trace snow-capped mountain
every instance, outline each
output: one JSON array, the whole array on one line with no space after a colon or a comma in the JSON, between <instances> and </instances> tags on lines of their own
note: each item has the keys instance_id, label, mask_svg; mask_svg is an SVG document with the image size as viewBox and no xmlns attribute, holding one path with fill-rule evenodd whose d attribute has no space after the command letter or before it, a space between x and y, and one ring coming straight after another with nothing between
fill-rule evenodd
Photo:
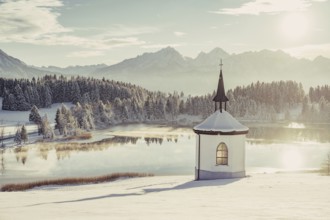
<instances>
[{"instance_id":1,"label":"snow-capped mountain","mask_svg":"<svg viewBox=\"0 0 330 220\"><path fill-rule=\"evenodd\" d=\"M33 67L29 66L20 60L11 56L10 56L4 52L0 49L0 71L1 77L12 78L31 78L34 76L36 77L41 76L49 72L42 71Z\"/></svg>"}]
</instances>

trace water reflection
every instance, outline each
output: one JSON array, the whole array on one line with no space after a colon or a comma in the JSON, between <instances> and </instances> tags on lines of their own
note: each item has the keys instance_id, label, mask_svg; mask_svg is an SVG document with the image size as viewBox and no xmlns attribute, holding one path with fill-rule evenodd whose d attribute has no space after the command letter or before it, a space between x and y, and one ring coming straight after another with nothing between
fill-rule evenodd
<instances>
[{"instance_id":1,"label":"water reflection","mask_svg":"<svg viewBox=\"0 0 330 220\"><path fill-rule=\"evenodd\" d=\"M18 147L14 149L14 152L16 157L16 161L25 164L28 157L28 151L34 147L38 148L38 156L44 160L48 159L49 150L50 151L55 149L56 156L59 161L70 157L71 152L76 152L103 151L111 147L127 145L127 144L136 145L139 140L144 140L147 146L154 144L162 145L164 141L177 143L180 135L165 135L162 137L140 137L120 136L116 136L98 141L89 143L76 143L72 142L54 143L39 143L34 145L33 147L29 146ZM304 125L297 126L283 126L285 127L261 126L256 127L251 126L247 138L247 143L252 144L270 144L282 142L286 143L297 142L316 142L325 143L330 142L330 134L327 129L321 127L311 128L304 128ZM1 173L5 168L5 161L4 159L5 149L0 149ZM287 155L288 158L294 158L295 162L299 159L294 157L292 152ZM191 138L192 134L186 135L189 141Z\"/></svg>"},{"instance_id":2,"label":"water reflection","mask_svg":"<svg viewBox=\"0 0 330 220\"><path fill-rule=\"evenodd\" d=\"M0 149L0 162L1 178L21 178L25 175L32 176L67 176L100 175L113 172L149 172L157 174L193 174L195 163L195 136L192 131L185 131L185 133L171 132L171 134L137 136L129 136L130 132L124 134L128 136L117 136L90 143L75 143L71 142L41 143L10 149ZM317 127L311 128L271 127L250 126L246 148L246 166L248 172L274 170L319 169L325 156L330 150L330 137L327 129Z\"/></svg>"},{"instance_id":3,"label":"water reflection","mask_svg":"<svg viewBox=\"0 0 330 220\"><path fill-rule=\"evenodd\" d=\"M28 155L28 151L37 148L38 154L36 155L44 160L47 160L50 151L55 150L57 160L62 160L70 157L71 153L95 151L102 151L106 150L111 147L127 145L127 144L136 145L138 141L143 139L148 146L152 144L158 144L162 146L164 139L168 142L172 142L177 143L179 136L177 135L169 135L162 138L148 137L140 137L116 136L111 138L107 138L99 141L87 143L77 143L73 142L65 143L38 143L33 145L25 146L18 147L13 149L16 157L16 161L25 164L27 160ZM2 166L2 170L5 170L4 161L4 157L5 149L0 149L0 158ZM8 152L11 149L7 149ZM190 134L189 137L190 140Z\"/></svg>"},{"instance_id":4,"label":"water reflection","mask_svg":"<svg viewBox=\"0 0 330 220\"><path fill-rule=\"evenodd\" d=\"M167 136L163 138L149 137L144 137L144 140L148 146L152 143L153 145L153 143L162 145L164 139L166 139L167 142L172 142L173 140L176 144L178 141L178 137L179 139L178 135L167 135Z\"/></svg>"},{"instance_id":5,"label":"water reflection","mask_svg":"<svg viewBox=\"0 0 330 220\"><path fill-rule=\"evenodd\" d=\"M14 150L16 157L16 161L18 162L22 162L20 163L25 164L27 160L28 152L29 148L27 147L17 147L19 148L15 148Z\"/></svg>"},{"instance_id":6,"label":"water reflection","mask_svg":"<svg viewBox=\"0 0 330 220\"><path fill-rule=\"evenodd\" d=\"M248 140L255 143L260 142L266 143L283 142L311 142L330 143L330 131L329 133L330 127L326 126L308 127L308 128L284 126L285 127L275 126L251 126L247 135Z\"/></svg>"}]
</instances>

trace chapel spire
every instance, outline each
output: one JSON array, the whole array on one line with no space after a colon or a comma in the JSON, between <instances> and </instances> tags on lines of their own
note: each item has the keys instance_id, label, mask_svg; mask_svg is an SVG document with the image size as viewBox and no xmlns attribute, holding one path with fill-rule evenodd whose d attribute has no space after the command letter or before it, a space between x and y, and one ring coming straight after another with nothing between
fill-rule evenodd
<instances>
[{"instance_id":1,"label":"chapel spire","mask_svg":"<svg viewBox=\"0 0 330 220\"><path fill-rule=\"evenodd\" d=\"M216 95L213 99L213 100L215 103L215 111L220 110L221 113L222 111L222 105L223 101L225 104L225 108L224 108L226 111L226 102L230 100L225 95L224 83L223 79L222 68L223 64L222 63L222 58L220 61L220 74L219 78L217 91ZM217 103L220 103L220 105L219 107Z\"/></svg>"}]
</instances>

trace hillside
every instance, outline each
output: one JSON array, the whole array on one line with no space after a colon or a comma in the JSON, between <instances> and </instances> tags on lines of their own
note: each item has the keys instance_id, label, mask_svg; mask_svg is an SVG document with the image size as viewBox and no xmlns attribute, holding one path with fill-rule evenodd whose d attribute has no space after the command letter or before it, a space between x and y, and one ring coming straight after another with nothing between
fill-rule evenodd
<instances>
[{"instance_id":1,"label":"hillside","mask_svg":"<svg viewBox=\"0 0 330 220\"><path fill-rule=\"evenodd\" d=\"M300 174L296 173L280 174L251 174L248 178L201 181L193 181L193 176L161 176L120 180L115 182L91 185L71 186L55 186L45 187L24 192L0 192L0 219L104 219L173 219L225 219L243 219L247 220L264 219L283 219L298 220L305 219L324 220L329 218L330 214L329 202L330 188L330 178L316 174L304 173Z\"/></svg>"},{"instance_id":2,"label":"hillside","mask_svg":"<svg viewBox=\"0 0 330 220\"><path fill-rule=\"evenodd\" d=\"M7 54L0 49L0 73L1 77L10 78L27 78L38 77L42 76L46 74L52 74L52 72L38 69L31 66L29 66L22 61Z\"/></svg>"}]
</instances>

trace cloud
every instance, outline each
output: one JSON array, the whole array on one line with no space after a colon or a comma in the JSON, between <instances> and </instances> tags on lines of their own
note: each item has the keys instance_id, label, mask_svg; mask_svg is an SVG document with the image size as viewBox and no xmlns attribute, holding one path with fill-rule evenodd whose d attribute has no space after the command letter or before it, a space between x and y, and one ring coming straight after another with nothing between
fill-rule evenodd
<instances>
[{"instance_id":1,"label":"cloud","mask_svg":"<svg viewBox=\"0 0 330 220\"><path fill-rule=\"evenodd\" d=\"M253 0L255 1L248 2L244 4L237 8L224 8L217 11L211 11L210 13L222 14L233 15L260 15L261 13L276 14L282 12L289 12L304 11L312 5L312 2L324 2L328 0L271 0Z\"/></svg>"},{"instance_id":2,"label":"cloud","mask_svg":"<svg viewBox=\"0 0 330 220\"><path fill-rule=\"evenodd\" d=\"M6 0L0 3L0 42L9 42L26 43L38 45L52 45L75 46L82 48L91 48L95 50L106 50L115 47L120 47L134 45L140 45L146 43L133 36L135 36L143 33L149 33L157 30L150 27L136 27L134 28L121 25L116 25L100 34L87 37L80 36L76 33L77 29L65 27L59 23L58 18L60 14L57 9L64 6L61 0Z\"/></svg>"},{"instance_id":3,"label":"cloud","mask_svg":"<svg viewBox=\"0 0 330 220\"><path fill-rule=\"evenodd\" d=\"M176 31L175 33L174 31L174 35L178 37L181 37L187 34L183 32Z\"/></svg>"},{"instance_id":4,"label":"cloud","mask_svg":"<svg viewBox=\"0 0 330 220\"><path fill-rule=\"evenodd\" d=\"M302 58L306 58L313 59L320 55L323 56L330 58L330 45L329 43L327 44L315 44L305 45L300 47L288 48L283 50L293 56Z\"/></svg>"},{"instance_id":5,"label":"cloud","mask_svg":"<svg viewBox=\"0 0 330 220\"><path fill-rule=\"evenodd\" d=\"M44 0L46 1L38 0L24 0L12 1L8 0L0 4L0 24L1 22L0 31L0 39L3 41L22 41L25 39L34 39L40 36L47 34L55 34L60 33L71 32L71 30L62 26L57 20L59 14L52 9L63 6L62 2L58 0Z\"/></svg>"},{"instance_id":6,"label":"cloud","mask_svg":"<svg viewBox=\"0 0 330 220\"><path fill-rule=\"evenodd\" d=\"M72 57L85 58L92 57L103 56L105 54L104 51L77 51L73 52L67 55L67 57Z\"/></svg>"},{"instance_id":7,"label":"cloud","mask_svg":"<svg viewBox=\"0 0 330 220\"><path fill-rule=\"evenodd\" d=\"M110 49L116 47L130 46L135 45L140 45L145 44L145 42L133 37L119 38L101 38L103 39L95 38L86 38L74 36L67 35L63 35L63 36L60 35L58 36L44 39L43 42L46 45L61 45L65 46L66 45L75 46L83 48L93 49L100 50L105 50Z\"/></svg>"}]
</instances>

